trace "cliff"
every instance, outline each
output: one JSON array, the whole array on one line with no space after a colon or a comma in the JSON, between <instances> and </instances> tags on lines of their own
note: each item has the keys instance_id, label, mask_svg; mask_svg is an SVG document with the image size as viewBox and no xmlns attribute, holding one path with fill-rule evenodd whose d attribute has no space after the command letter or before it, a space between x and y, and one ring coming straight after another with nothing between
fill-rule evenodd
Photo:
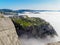
<instances>
[{"instance_id":1,"label":"cliff","mask_svg":"<svg viewBox=\"0 0 60 45\"><path fill-rule=\"evenodd\" d=\"M22 15L24 16L15 16L12 18L11 18L15 26L18 36L24 38L24 36L27 36L27 38L32 38L30 37L38 38L36 37L42 38L46 38L48 36L55 37L53 36L57 35L56 31L54 29L49 23L44 20L37 17L29 17L26 15Z\"/></svg>"},{"instance_id":2,"label":"cliff","mask_svg":"<svg viewBox=\"0 0 60 45\"><path fill-rule=\"evenodd\" d=\"M10 18L5 18L1 13L0 16L0 45L20 45L20 41L19 43L18 37L16 33L15 28Z\"/></svg>"}]
</instances>

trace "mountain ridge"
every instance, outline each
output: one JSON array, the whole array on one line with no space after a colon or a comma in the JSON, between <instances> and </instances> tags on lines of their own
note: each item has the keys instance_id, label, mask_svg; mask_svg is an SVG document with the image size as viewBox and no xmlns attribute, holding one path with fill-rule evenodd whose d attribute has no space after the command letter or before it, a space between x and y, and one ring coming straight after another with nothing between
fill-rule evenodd
<instances>
[{"instance_id":1,"label":"mountain ridge","mask_svg":"<svg viewBox=\"0 0 60 45\"><path fill-rule=\"evenodd\" d=\"M17 16L17 13L23 13L27 12L36 13L34 14L41 12L60 12L60 10L38 10L26 9L21 9L17 10L7 9L0 9L0 13L9 13L7 12L12 13L10 12L15 13L16 13Z\"/></svg>"}]
</instances>

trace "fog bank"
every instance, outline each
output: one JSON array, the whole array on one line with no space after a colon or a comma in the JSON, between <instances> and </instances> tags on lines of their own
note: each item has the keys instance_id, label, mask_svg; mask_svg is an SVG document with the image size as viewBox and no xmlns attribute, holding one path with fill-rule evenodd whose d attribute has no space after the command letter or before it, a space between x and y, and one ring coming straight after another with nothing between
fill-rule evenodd
<instances>
[{"instance_id":1,"label":"fog bank","mask_svg":"<svg viewBox=\"0 0 60 45\"><path fill-rule=\"evenodd\" d=\"M21 45L45 45L47 43L51 42L55 42L60 41L59 37L60 39L60 12L42 12L39 14L25 14L31 17L39 17L45 20L51 24L56 31L58 35L58 37L56 37L52 38L48 36L48 37L44 39L36 38L38 39L32 38L29 39L25 38L20 38L21 42Z\"/></svg>"}]
</instances>

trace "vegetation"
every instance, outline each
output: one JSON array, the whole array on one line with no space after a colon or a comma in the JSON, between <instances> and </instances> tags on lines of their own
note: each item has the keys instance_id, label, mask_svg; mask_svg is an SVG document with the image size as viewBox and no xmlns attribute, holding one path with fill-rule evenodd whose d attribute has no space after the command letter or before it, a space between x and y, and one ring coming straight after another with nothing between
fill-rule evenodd
<instances>
[{"instance_id":1,"label":"vegetation","mask_svg":"<svg viewBox=\"0 0 60 45\"><path fill-rule=\"evenodd\" d=\"M24 27L32 26L33 25L38 25L36 26L44 24L49 24L47 22L43 22L45 21L39 18L31 17L27 17L25 18L12 18L13 21L23 26Z\"/></svg>"}]
</instances>

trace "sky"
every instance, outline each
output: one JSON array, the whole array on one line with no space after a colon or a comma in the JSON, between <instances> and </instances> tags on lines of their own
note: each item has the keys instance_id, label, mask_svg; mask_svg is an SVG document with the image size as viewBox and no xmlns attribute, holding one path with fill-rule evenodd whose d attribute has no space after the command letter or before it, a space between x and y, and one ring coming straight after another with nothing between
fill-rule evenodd
<instances>
[{"instance_id":1,"label":"sky","mask_svg":"<svg viewBox=\"0 0 60 45\"><path fill-rule=\"evenodd\" d=\"M0 0L0 9L15 9L13 10L20 9L33 9L46 10L60 10L60 0Z\"/></svg>"}]
</instances>

